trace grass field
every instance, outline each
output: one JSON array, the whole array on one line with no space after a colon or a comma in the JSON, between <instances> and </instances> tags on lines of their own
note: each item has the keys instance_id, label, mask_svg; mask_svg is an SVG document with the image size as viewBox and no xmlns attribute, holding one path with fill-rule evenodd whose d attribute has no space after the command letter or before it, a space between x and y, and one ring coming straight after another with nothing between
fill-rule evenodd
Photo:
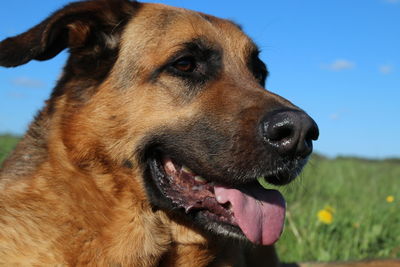
<instances>
[{"instance_id":1,"label":"grass field","mask_svg":"<svg viewBox=\"0 0 400 267\"><path fill-rule=\"evenodd\" d=\"M315 261L327 261L387 258L400 258L400 160L396 159L379 161L350 158L327 159L320 156L313 156L310 162L301 176L294 182L286 187L280 189L285 196L288 204L288 210L286 226L283 236L277 245L281 259L286 262ZM16 143L17 139L11 136L0 136L0 163Z\"/></svg>"},{"instance_id":2,"label":"grass field","mask_svg":"<svg viewBox=\"0 0 400 267\"><path fill-rule=\"evenodd\" d=\"M379 258L400 258L400 160L375 161L351 158L326 159L319 157L313 157L310 163L300 177L286 189L281 190L285 196L288 204L288 212L286 226L283 236L277 245L282 259L286 261L322 261L353 260ZM316 216L319 212L321 217Z\"/></svg>"},{"instance_id":3,"label":"grass field","mask_svg":"<svg viewBox=\"0 0 400 267\"><path fill-rule=\"evenodd\" d=\"M17 143L19 139L11 135L0 135L0 165L9 153L15 146Z\"/></svg>"}]
</instances>

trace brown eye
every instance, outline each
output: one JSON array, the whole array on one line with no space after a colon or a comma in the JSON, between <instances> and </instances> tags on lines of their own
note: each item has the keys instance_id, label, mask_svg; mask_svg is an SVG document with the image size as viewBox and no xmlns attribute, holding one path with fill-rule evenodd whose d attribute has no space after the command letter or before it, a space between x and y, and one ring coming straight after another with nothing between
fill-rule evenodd
<instances>
[{"instance_id":1,"label":"brown eye","mask_svg":"<svg viewBox=\"0 0 400 267\"><path fill-rule=\"evenodd\" d=\"M194 71L196 67L196 63L194 58L190 57L183 57L175 62L173 65L174 68L182 72L192 72Z\"/></svg>"}]
</instances>

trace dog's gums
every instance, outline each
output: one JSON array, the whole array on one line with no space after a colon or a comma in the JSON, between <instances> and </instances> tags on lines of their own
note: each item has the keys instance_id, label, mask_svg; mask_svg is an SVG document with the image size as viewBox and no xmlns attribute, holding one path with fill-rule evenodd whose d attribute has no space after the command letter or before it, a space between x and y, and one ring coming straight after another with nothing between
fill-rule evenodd
<instances>
[{"instance_id":1,"label":"dog's gums","mask_svg":"<svg viewBox=\"0 0 400 267\"><path fill-rule=\"evenodd\" d=\"M214 183L206 181L204 178L200 178L188 169L188 168L175 163L169 157L165 157L159 161L153 159L152 169L152 173L159 189L165 197L167 197L178 208L182 208L187 213L195 211L207 211L220 221L236 225L236 223L232 215L232 212L229 205L220 205L215 197L214 188Z\"/></svg>"},{"instance_id":2,"label":"dog's gums","mask_svg":"<svg viewBox=\"0 0 400 267\"><path fill-rule=\"evenodd\" d=\"M275 190L268 190L263 188L257 183L248 184L235 188L209 181L191 171L188 167L181 165L166 155L160 159L153 159L151 165L151 172L158 188L163 195L172 202L172 205L177 209L182 209L187 214L201 212L205 218L215 223L222 224L228 224L241 229L237 232L242 232L250 241L256 244L270 245L276 242L279 238L283 229L285 214L285 202L281 194Z\"/></svg>"}]
</instances>

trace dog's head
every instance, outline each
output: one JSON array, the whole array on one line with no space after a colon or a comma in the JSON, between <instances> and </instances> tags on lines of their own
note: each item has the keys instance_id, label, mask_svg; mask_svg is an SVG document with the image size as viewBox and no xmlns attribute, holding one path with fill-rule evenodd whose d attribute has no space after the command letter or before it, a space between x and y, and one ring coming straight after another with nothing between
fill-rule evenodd
<instances>
[{"instance_id":1,"label":"dog's head","mask_svg":"<svg viewBox=\"0 0 400 267\"><path fill-rule=\"evenodd\" d=\"M241 239L248 239L255 243L271 244L279 238L283 226L285 203L279 192L262 188L258 181L262 179L274 185L286 185L299 174L312 150L312 141L318 138L318 129L314 121L303 111L288 101L264 88L268 72L265 64L260 60L258 47L233 22L196 12L155 4L144 4L122 0L98 0L72 4L57 12L36 27L18 36L7 39L0 44L0 64L4 66L18 66L33 59L42 60L51 58L65 48L69 48L71 54L64 72L49 101L45 112L48 119L49 138L59 138L69 162L85 172L110 173L122 168L128 179L115 176L110 191L116 194L132 184L140 186L153 209L161 209L176 219L203 231Z\"/></svg>"}]
</instances>

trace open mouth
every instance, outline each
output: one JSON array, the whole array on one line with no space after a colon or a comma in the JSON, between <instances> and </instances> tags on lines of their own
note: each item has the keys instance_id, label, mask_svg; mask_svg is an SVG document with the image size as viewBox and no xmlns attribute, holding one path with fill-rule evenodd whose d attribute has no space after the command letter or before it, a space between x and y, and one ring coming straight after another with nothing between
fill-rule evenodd
<instances>
[{"instance_id":1,"label":"open mouth","mask_svg":"<svg viewBox=\"0 0 400 267\"><path fill-rule=\"evenodd\" d=\"M264 189L254 177L254 182L232 187L227 184L220 184L209 180L204 176L195 173L185 166L168 156L164 155L159 155L149 159L150 174L155 185L163 196L170 201L173 209L178 210L189 216L196 217L201 217L207 224L206 228L213 230L218 229L217 233L235 232L237 236L244 236L253 243L264 245L270 245L276 242L279 238L283 230L285 215L285 200L279 191L274 190ZM229 177L226 177L225 181L229 181Z\"/></svg>"}]
</instances>

